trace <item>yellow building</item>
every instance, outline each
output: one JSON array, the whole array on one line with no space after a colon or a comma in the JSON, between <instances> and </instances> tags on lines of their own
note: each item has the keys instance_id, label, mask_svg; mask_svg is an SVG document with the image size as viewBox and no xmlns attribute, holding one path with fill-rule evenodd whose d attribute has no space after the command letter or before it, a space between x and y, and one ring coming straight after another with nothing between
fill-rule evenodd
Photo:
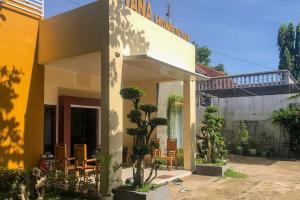
<instances>
[{"instance_id":1,"label":"yellow building","mask_svg":"<svg viewBox=\"0 0 300 200\"><path fill-rule=\"evenodd\" d=\"M88 143L89 153L98 145L102 145L103 151L113 153L115 160L122 160L122 148L130 146L131 138L124 133L124 129L131 126L126 117L131 105L123 101L119 94L121 88L131 85L139 86L146 92L145 103L157 104L157 84L166 81L183 81L184 111L184 141L185 169L191 170L194 164L195 134L195 80L206 78L195 74L195 47L189 42L186 34L161 19L152 19L153 14L147 2L145 9L132 6L129 1L123 2L116 0L101 0L43 20L43 0L34 1L28 0L20 1L6 0L0 2L0 132L0 165L12 168L19 166L29 168L37 165L42 155L47 152L52 152L54 143L63 143L67 144L69 156L74 152L72 146L76 143ZM38 6L35 2L41 2Z\"/></svg>"}]
</instances>

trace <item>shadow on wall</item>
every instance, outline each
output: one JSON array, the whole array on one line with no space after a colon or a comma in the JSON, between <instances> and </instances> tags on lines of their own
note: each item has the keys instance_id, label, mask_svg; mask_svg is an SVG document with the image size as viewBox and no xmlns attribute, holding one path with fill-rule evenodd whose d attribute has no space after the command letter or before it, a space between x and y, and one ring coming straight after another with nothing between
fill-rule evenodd
<instances>
[{"instance_id":1,"label":"shadow on wall","mask_svg":"<svg viewBox=\"0 0 300 200\"><path fill-rule=\"evenodd\" d=\"M24 126L24 166L27 168L31 168L37 165L42 155L43 147L44 141L43 143L44 113L44 66L38 65L37 62L37 52L38 40L36 40L35 45L36 45L34 57L34 62L31 68L31 73L29 90L27 103L26 108Z\"/></svg>"},{"instance_id":2,"label":"shadow on wall","mask_svg":"<svg viewBox=\"0 0 300 200\"><path fill-rule=\"evenodd\" d=\"M16 119L11 113L14 108L13 100L19 97L18 96L14 88L15 86L21 83L21 76L23 75L22 71L15 68L14 66L12 70L9 70L7 66L2 66L0 69L0 130L0 155L5 155L0 157L0 166L8 166L10 162L21 164L22 160L22 156L24 152L24 148L23 145L24 141L20 134L19 123Z\"/></svg>"},{"instance_id":3,"label":"shadow on wall","mask_svg":"<svg viewBox=\"0 0 300 200\"><path fill-rule=\"evenodd\" d=\"M109 8L110 18L109 16L110 48L118 48L122 49L129 48L131 53L136 55L143 54L149 49L150 43L146 40L145 35L145 31L134 28L128 18L131 15L132 11L124 6L123 1L112 1ZM110 74L109 72L110 78L111 86L114 86L118 77L117 71L114 67L110 67ZM117 60L113 59L110 66L115 66Z\"/></svg>"}]
</instances>

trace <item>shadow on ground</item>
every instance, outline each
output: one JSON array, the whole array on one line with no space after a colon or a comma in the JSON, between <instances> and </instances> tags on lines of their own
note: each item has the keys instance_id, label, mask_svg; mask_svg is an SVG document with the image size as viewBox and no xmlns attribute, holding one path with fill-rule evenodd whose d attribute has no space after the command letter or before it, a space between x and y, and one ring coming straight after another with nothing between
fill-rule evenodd
<instances>
[{"instance_id":1,"label":"shadow on ground","mask_svg":"<svg viewBox=\"0 0 300 200\"><path fill-rule=\"evenodd\" d=\"M229 158L231 163L243 164L252 165L261 165L268 166L272 165L280 160L272 158L251 157L243 156L234 155L230 155Z\"/></svg>"}]
</instances>

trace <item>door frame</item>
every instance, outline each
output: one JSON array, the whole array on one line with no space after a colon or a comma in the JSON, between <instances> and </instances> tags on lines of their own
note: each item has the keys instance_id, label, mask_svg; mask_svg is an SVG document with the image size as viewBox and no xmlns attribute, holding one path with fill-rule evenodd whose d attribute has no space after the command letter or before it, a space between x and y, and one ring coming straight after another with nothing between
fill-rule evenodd
<instances>
[{"instance_id":1,"label":"door frame","mask_svg":"<svg viewBox=\"0 0 300 200\"><path fill-rule=\"evenodd\" d=\"M46 129L45 125L45 121L46 109L51 109L53 112L52 127L53 129L51 134L51 138L52 142L56 143L56 139L57 131L56 127L57 121L57 107L56 105L44 104L44 130L43 147L43 151L44 155L46 153L45 150L45 129ZM55 150L55 144L53 144L51 151L53 154Z\"/></svg>"},{"instance_id":2,"label":"door frame","mask_svg":"<svg viewBox=\"0 0 300 200\"><path fill-rule=\"evenodd\" d=\"M68 96L59 96L59 118L58 141L59 143L63 143L67 145L67 156L70 156L71 152L71 108L72 106L81 107L94 107L101 108L101 99L89 98L80 97ZM99 115L101 111L99 108L97 123L98 121L97 127L97 131L96 135L97 139L97 144L99 140L99 138L98 140L99 134L99 126L100 128L99 121Z\"/></svg>"}]
</instances>

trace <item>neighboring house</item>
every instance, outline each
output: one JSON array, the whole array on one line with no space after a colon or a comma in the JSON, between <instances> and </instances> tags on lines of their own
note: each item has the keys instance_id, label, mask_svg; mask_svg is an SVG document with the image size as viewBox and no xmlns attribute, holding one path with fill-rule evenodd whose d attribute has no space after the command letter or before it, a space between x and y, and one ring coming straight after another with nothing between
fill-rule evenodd
<instances>
[{"instance_id":1,"label":"neighboring house","mask_svg":"<svg viewBox=\"0 0 300 200\"><path fill-rule=\"evenodd\" d=\"M200 88L202 93L204 93L215 96L215 100L214 104L218 107L220 115L224 117L225 121L225 126L223 130L223 134L227 139L226 141L231 143L234 148L237 144L237 131L239 128L242 120L246 123L250 136L255 139L255 144L252 146L256 146L260 152L272 149L272 152L276 155L287 156L289 143L288 136L285 130L279 127L279 125L272 122L272 113L277 110L286 107L291 103L300 104L300 99L289 99L289 97L295 93L299 92L299 85L288 70L277 70L279 71L262 72L229 76L218 78L214 78L207 81L202 81L198 89Z\"/></svg>"},{"instance_id":2,"label":"neighboring house","mask_svg":"<svg viewBox=\"0 0 300 200\"><path fill-rule=\"evenodd\" d=\"M208 77L220 77L225 76L227 75L223 72L218 71L212 68L211 68L199 63L197 63L195 69L196 73L198 73L204 75Z\"/></svg>"}]
</instances>

